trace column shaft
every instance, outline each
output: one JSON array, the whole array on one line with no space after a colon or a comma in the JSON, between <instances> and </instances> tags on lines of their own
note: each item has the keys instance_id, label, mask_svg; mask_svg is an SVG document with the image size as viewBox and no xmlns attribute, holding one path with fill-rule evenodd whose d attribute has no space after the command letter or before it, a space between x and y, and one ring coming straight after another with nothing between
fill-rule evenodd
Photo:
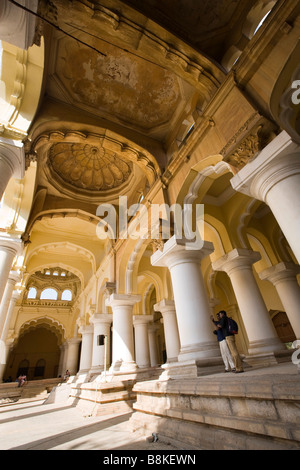
<instances>
[{"instance_id":1,"label":"column shaft","mask_svg":"<svg viewBox=\"0 0 300 470\"><path fill-rule=\"evenodd\" d=\"M300 273L300 266L289 263L281 262L275 266L268 268L259 274L261 279L270 281L275 286L295 334L296 338L300 338L300 315L299 311L300 303L300 287L297 281L297 274Z\"/></svg>"},{"instance_id":2,"label":"column shaft","mask_svg":"<svg viewBox=\"0 0 300 470\"><path fill-rule=\"evenodd\" d=\"M87 373L89 370L91 366L92 357L93 335L93 328L92 324L87 326L82 326L79 331L82 335L82 341L80 361L79 373Z\"/></svg>"},{"instance_id":3,"label":"column shaft","mask_svg":"<svg viewBox=\"0 0 300 470\"><path fill-rule=\"evenodd\" d=\"M110 334L112 319L112 315L102 313L104 314L94 314L90 320L94 325L93 348L91 373L101 372L104 370L105 360L105 354L106 356L106 367L110 366ZM104 335L106 339L103 345L98 345L98 336Z\"/></svg>"},{"instance_id":4,"label":"column shaft","mask_svg":"<svg viewBox=\"0 0 300 470\"><path fill-rule=\"evenodd\" d=\"M257 284L252 269L252 264L260 259L259 253L255 253L250 250L242 249L235 249L217 261L213 263L213 268L216 270L224 271L229 275L241 314L249 341L248 350L249 354L257 354L276 351L284 348L277 335Z\"/></svg>"},{"instance_id":5,"label":"column shaft","mask_svg":"<svg viewBox=\"0 0 300 470\"><path fill-rule=\"evenodd\" d=\"M167 358L167 362L173 362L178 360L178 356L180 351L180 342L177 321L176 317L175 302L171 300L164 299L160 302L154 305L155 311L160 311L163 317L164 332L165 336Z\"/></svg>"},{"instance_id":6,"label":"column shaft","mask_svg":"<svg viewBox=\"0 0 300 470\"><path fill-rule=\"evenodd\" d=\"M2 138L0 138L0 201L10 180L14 176L20 178L24 177L25 166L25 162L23 144L16 145L15 142Z\"/></svg>"},{"instance_id":7,"label":"column shaft","mask_svg":"<svg viewBox=\"0 0 300 470\"><path fill-rule=\"evenodd\" d=\"M78 372L79 352L79 346L81 342L82 341L78 338L72 338L68 340L67 341L67 347L66 351L64 355L63 366L62 374L64 374L67 369L69 370L70 374L70 375L74 375Z\"/></svg>"},{"instance_id":8,"label":"column shaft","mask_svg":"<svg viewBox=\"0 0 300 470\"><path fill-rule=\"evenodd\" d=\"M178 358L179 361L186 361L207 358L220 357L220 352L211 329L209 301L205 287L200 265L202 259L207 256L213 251L212 243L204 242L201 249L191 249L191 244L188 248L184 240L173 236L164 246L163 252L159 251L155 252L150 259L153 266L165 266L169 268L172 282L181 349Z\"/></svg>"},{"instance_id":9,"label":"column shaft","mask_svg":"<svg viewBox=\"0 0 300 470\"><path fill-rule=\"evenodd\" d=\"M136 364L134 358L134 348L133 325L133 305L140 300L140 296L136 296L127 294L113 294L110 296L109 303L113 312L113 361L111 371L132 371L136 370Z\"/></svg>"},{"instance_id":10,"label":"column shaft","mask_svg":"<svg viewBox=\"0 0 300 470\"><path fill-rule=\"evenodd\" d=\"M3 335L3 331L7 314L12 296L13 291L17 282L20 281L20 275L15 271L10 271L9 275L0 306L0 338L5 340L6 339Z\"/></svg>"},{"instance_id":11,"label":"column shaft","mask_svg":"<svg viewBox=\"0 0 300 470\"><path fill-rule=\"evenodd\" d=\"M0 281L0 302L1 302L7 282L9 275L15 256L20 252L23 246L23 245L20 239L14 240L8 238L0 237L0 274L1 272Z\"/></svg>"},{"instance_id":12,"label":"column shaft","mask_svg":"<svg viewBox=\"0 0 300 470\"><path fill-rule=\"evenodd\" d=\"M152 315L138 315L134 317L135 344L135 357L138 368L146 368L151 366L150 358L149 340L148 331L148 326L149 322L153 319Z\"/></svg>"}]
</instances>

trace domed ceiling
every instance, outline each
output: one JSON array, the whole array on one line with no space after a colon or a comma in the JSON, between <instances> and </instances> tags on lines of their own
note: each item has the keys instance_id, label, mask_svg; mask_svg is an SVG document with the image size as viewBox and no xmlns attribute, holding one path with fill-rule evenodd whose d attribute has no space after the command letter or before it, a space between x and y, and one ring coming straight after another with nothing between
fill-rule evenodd
<instances>
[{"instance_id":1,"label":"domed ceiling","mask_svg":"<svg viewBox=\"0 0 300 470\"><path fill-rule=\"evenodd\" d=\"M95 191L99 191L116 188L127 181L131 173L131 168L129 164L121 159L115 154L101 147L100 148L92 145L77 143L59 143L52 146L49 153L49 160L52 170L65 182L80 189Z\"/></svg>"}]
</instances>

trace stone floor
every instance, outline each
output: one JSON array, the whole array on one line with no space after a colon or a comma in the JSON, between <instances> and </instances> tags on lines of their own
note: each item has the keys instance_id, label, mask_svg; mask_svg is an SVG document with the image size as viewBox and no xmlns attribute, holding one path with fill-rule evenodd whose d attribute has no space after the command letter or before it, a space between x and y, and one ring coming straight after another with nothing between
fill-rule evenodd
<instances>
[{"instance_id":1,"label":"stone floor","mask_svg":"<svg viewBox=\"0 0 300 470\"><path fill-rule=\"evenodd\" d=\"M130 413L115 415L108 415L95 417L86 415L78 408L70 406L66 403L44 404L44 401L31 401L20 403L16 403L0 406L0 450L73 450L130 451L134 450L155 451L172 451L184 449L160 441L152 442L144 437L136 435L130 431L129 424ZM245 377L278 373L298 373L295 364L285 364L266 369L252 370L237 376L232 374L233 380L241 380Z\"/></svg>"},{"instance_id":2,"label":"stone floor","mask_svg":"<svg viewBox=\"0 0 300 470\"><path fill-rule=\"evenodd\" d=\"M168 450L175 449L173 446L159 442L150 442L144 437L134 435L129 429L128 421L131 414L100 416L96 417L84 416L81 409L63 404L49 404L45 405L43 401L37 401L18 404L12 404L0 407L0 450L7 450Z\"/></svg>"}]
</instances>

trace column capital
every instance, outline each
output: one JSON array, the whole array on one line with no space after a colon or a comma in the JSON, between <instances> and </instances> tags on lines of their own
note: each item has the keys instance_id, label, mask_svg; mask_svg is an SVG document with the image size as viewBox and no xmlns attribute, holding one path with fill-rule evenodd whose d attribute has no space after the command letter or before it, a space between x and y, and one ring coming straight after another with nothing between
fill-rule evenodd
<instances>
[{"instance_id":1,"label":"column capital","mask_svg":"<svg viewBox=\"0 0 300 470\"><path fill-rule=\"evenodd\" d=\"M13 302L17 302L20 298L22 293L20 290L14 290L12 293L11 299Z\"/></svg>"},{"instance_id":2,"label":"column capital","mask_svg":"<svg viewBox=\"0 0 300 470\"><path fill-rule=\"evenodd\" d=\"M82 335L93 334L93 325L81 325L79 329L79 333Z\"/></svg>"},{"instance_id":3,"label":"column capital","mask_svg":"<svg viewBox=\"0 0 300 470\"><path fill-rule=\"evenodd\" d=\"M252 264L260 260L261 256L259 252L255 252L251 250L245 249L236 248L220 258L211 264L215 271L225 271L229 276L233 270L240 269L251 269Z\"/></svg>"},{"instance_id":4,"label":"column capital","mask_svg":"<svg viewBox=\"0 0 300 470\"><path fill-rule=\"evenodd\" d=\"M199 262L206 257L211 254L214 250L213 243L204 241L201 244L197 243L194 244L183 238L180 238L175 235L171 238L164 244L163 251L157 250L151 257L151 263L153 266L168 267L169 269L179 264L193 262Z\"/></svg>"},{"instance_id":5,"label":"column capital","mask_svg":"<svg viewBox=\"0 0 300 470\"><path fill-rule=\"evenodd\" d=\"M133 324L135 327L141 325L147 324L153 321L153 315L134 315L133 318Z\"/></svg>"},{"instance_id":6,"label":"column capital","mask_svg":"<svg viewBox=\"0 0 300 470\"><path fill-rule=\"evenodd\" d=\"M10 282L14 285L19 282L20 282L21 278L21 276L19 272L14 270L11 270L8 277L8 282Z\"/></svg>"},{"instance_id":7,"label":"column capital","mask_svg":"<svg viewBox=\"0 0 300 470\"><path fill-rule=\"evenodd\" d=\"M102 313L94 313L90 319L90 321L92 324L103 323L112 323L113 319L113 318L112 314Z\"/></svg>"},{"instance_id":8,"label":"column capital","mask_svg":"<svg viewBox=\"0 0 300 470\"><path fill-rule=\"evenodd\" d=\"M237 191L251 196L265 202L269 190L280 181L290 176L300 172L300 147L292 139L286 131L283 131L274 139L259 153L257 157L238 172L230 181L233 188Z\"/></svg>"},{"instance_id":9,"label":"column capital","mask_svg":"<svg viewBox=\"0 0 300 470\"><path fill-rule=\"evenodd\" d=\"M259 276L261 280L267 280L275 285L280 282L285 281L296 281L296 277L300 272L300 266L293 263L287 262L281 262L260 272Z\"/></svg>"},{"instance_id":10,"label":"column capital","mask_svg":"<svg viewBox=\"0 0 300 470\"><path fill-rule=\"evenodd\" d=\"M141 296L139 295L125 294L118 294L114 293L110 295L109 299L107 299L107 304L113 308L119 306L132 306L137 303L141 300Z\"/></svg>"},{"instance_id":11,"label":"column capital","mask_svg":"<svg viewBox=\"0 0 300 470\"><path fill-rule=\"evenodd\" d=\"M174 300L162 299L162 300L154 305L154 310L160 312L162 315L167 312L172 311L176 312L175 304Z\"/></svg>"},{"instance_id":12,"label":"column capital","mask_svg":"<svg viewBox=\"0 0 300 470\"><path fill-rule=\"evenodd\" d=\"M14 254L20 254L22 251L24 247L23 241L21 239L17 238L12 238L5 236L1 236L0 234L0 248L5 250L14 252Z\"/></svg>"},{"instance_id":13,"label":"column capital","mask_svg":"<svg viewBox=\"0 0 300 470\"><path fill-rule=\"evenodd\" d=\"M152 324L148 326L148 331L150 334L154 334L155 332L159 330L160 327L161 326L155 323Z\"/></svg>"},{"instance_id":14,"label":"column capital","mask_svg":"<svg viewBox=\"0 0 300 470\"><path fill-rule=\"evenodd\" d=\"M67 348L69 344L77 344L81 342L82 341L81 338L77 337L71 337L73 338L66 339L66 341L61 345Z\"/></svg>"}]
</instances>

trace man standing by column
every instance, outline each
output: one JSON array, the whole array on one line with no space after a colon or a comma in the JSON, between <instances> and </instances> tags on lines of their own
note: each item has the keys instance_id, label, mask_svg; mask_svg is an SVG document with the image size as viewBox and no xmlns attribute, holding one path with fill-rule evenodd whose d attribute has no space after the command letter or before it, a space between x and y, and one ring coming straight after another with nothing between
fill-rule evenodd
<instances>
[{"instance_id":1,"label":"man standing by column","mask_svg":"<svg viewBox=\"0 0 300 470\"><path fill-rule=\"evenodd\" d=\"M225 372L236 372L235 365L225 337L223 333L222 328L216 328L218 329L213 332L217 335L217 338L219 343L221 354L225 367ZM217 320L215 321L213 316L211 316L211 319L213 323L214 323L216 327L219 323L221 318L219 313L217 313Z\"/></svg>"},{"instance_id":2,"label":"man standing by column","mask_svg":"<svg viewBox=\"0 0 300 470\"><path fill-rule=\"evenodd\" d=\"M229 331L229 327L227 315L226 311L223 310L219 312L220 318L220 320L217 326L221 327L223 334L225 338L233 359L235 365L236 373L240 373L244 372L242 364L242 361L238 352L236 346L234 334L233 334Z\"/></svg>"}]
</instances>

